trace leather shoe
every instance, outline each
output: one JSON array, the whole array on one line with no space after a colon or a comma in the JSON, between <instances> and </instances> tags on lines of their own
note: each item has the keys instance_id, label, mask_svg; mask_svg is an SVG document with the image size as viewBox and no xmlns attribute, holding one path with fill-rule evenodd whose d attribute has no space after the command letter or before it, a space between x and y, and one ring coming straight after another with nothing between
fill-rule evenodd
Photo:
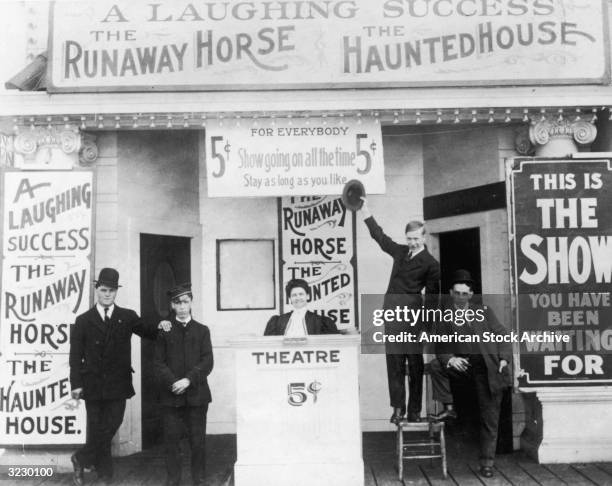
<instances>
[{"instance_id":1,"label":"leather shoe","mask_svg":"<svg viewBox=\"0 0 612 486\"><path fill-rule=\"evenodd\" d=\"M482 476L486 478L490 478L494 476L494 472L492 467L490 466L481 466L479 471Z\"/></svg>"},{"instance_id":2,"label":"leather shoe","mask_svg":"<svg viewBox=\"0 0 612 486\"><path fill-rule=\"evenodd\" d=\"M421 419L418 413L414 412L408 412L407 421L410 422L420 422L421 420Z\"/></svg>"},{"instance_id":3,"label":"leather shoe","mask_svg":"<svg viewBox=\"0 0 612 486\"><path fill-rule=\"evenodd\" d=\"M393 414L392 415L389 421L397 426L402 419L404 414L403 414L401 409L399 408L394 408Z\"/></svg>"},{"instance_id":4,"label":"leather shoe","mask_svg":"<svg viewBox=\"0 0 612 486\"><path fill-rule=\"evenodd\" d=\"M453 409L446 409L441 412L442 413L436 414L431 414L427 417L431 420L429 421L438 422L450 420L453 420L457 418L457 414L455 410Z\"/></svg>"},{"instance_id":5,"label":"leather shoe","mask_svg":"<svg viewBox=\"0 0 612 486\"><path fill-rule=\"evenodd\" d=\"M71 462L73 466L74 471L72 481L74 486L83 486L84 482L84 469L78 460L75 453L71 457Z\"/></svg>"}]
</instances>

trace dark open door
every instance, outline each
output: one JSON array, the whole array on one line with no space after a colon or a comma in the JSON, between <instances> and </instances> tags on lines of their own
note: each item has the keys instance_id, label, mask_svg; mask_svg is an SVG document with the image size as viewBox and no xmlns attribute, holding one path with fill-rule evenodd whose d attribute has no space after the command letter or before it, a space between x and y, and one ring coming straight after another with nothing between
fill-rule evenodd
<instances>
[{"instance_id":1,"label":"dark open door","mask_svg":"<svg viewBox=\"0 0 612 486\"><path fill-rule=\"evenodd\" d=\"M176 284L190 281L190 238L176 237L147 234L141 234L140 241L141 269L141 314L144 319L158 321L169 315L169 307L166 295L167 290ZM157 387L153 369L154 342L147 339L141 339L141 359L142 381L141 386L142 408L142 432L143 450L162 442L162 431L161 416L157 400Z\"/></svg>"},{"instance_id":2,"label":"dark open door","mask_svg":"<svg viewBox=\"0 0 612 486\"><path fill-rule=\"evenodd\" d=\"M469 271L476 283L474 290L474 294L481 294L480 232L478 227L467 229L441 233L439 234L440 254L441 278L441 291L445 294L449 293L451 279L454 272L459 269L464 269Z\"/></svg>"}]
</instances>

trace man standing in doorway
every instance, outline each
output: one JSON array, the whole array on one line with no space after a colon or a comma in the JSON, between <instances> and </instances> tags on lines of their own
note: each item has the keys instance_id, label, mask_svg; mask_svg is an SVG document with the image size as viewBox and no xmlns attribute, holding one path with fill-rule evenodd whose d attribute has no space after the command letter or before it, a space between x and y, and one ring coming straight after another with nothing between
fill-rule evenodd
<instances>
[{"instance_id":1,"label":"man standing in doorway","mask_svg":"<svg viewBox=\"0 0 612 486\"><path fill-rule=\"evenodd\" d=\"M480 474L488 478L493 476L493 467L497 441L501 403L504 389L511 385L509 365L512 353L510 342L483 341L483 334L487 332L496 335L508 335L507 331L498 321L492 311L488 308L471 304L474 283L469 272L465 270L458 270L453 274L452 285L450 292L454 317L452 321L440 323L439 333L451 336L459 334L474 336L473 338L463 338L462 342L454 343L436 342L436 358L430 363L433 398L444 404L444 410L439 414L430 416L431 420L438 421L456 418L451 389L451 382L467 382L471 381L475 384L480 416ZM471 310L469 320L466 311Z\"/></svg>"},{"instance_id":2,"label":"man standing in doorway","mask_svg":"<svg viewBox=\"0 0 612 486\"><path fill-rule=\"evenodd\" d=\"M363 203L361 210L371 236L378 244L382 250L393 258L393 265L384 300L384 309L408 308L417 309L437 306L440 287L440 268L438 263L425 247L425 228L422 222L412 221L407 224L405 230L406 244L399 244L386 235L377 223L369 210L366 199L362 197ZM412 422L420 422L424 365L422 347L418 342L401 344L386 342L386 358L390 403L393 410L390 422L397 424L402 420L406 412L406 391L405 387L406 361L408 364L409 388L408 411L407 421ZM416 336L420 335L421 323L395 322L385 323L385 335L399 334L403 331L409 331Z\"/></svg>"},{"instance_id":3,"label":"man standing in doorway","mask_svg":"<svg viewBox=\"0 0 612 486\"><path fill-rule=\"evenodd\" d=\"M94 284L97 303L94 307L77 317L71 333L69 358L71 393L74 399L84 399L87 413L87 433L86 444L70 457L74 470L73 483L77 486L82 486L84 477L84 468L95 468L101 483L110 483L113 475L113 468L111 456L111 441L122 422L126 405L126 400L135 394L132 382L131 351L131 337L134 333L142 337L156 339L158 327L167 331L171 328L169 322L160 322L159 326L152 323L144 323L133 310L119 307L115 303L119 285L119 273L114 268L103 268Z\"/></svg>"},{"instance_id":4,"label":"man standing in doorway","mask_svg":"<svg viewBox=\"0 0 612 486\"><path fill-rule=\"evenodd\" d=\"M206 453L205 448L207 413L211 397L207 377L213 369L213 355L209 329L192 318L192 297L191 284L183 284L175 287L168 292L173 313L171 332L158 335L155 353L155 371L160 384L160 403L162 407L164 439L166 454L167 476L166 486L178 486L181 479L181 460L179 443L184 425L191 447L191 476L193 486L200 486L204 484Z\"/></svg>"}]
</instances>

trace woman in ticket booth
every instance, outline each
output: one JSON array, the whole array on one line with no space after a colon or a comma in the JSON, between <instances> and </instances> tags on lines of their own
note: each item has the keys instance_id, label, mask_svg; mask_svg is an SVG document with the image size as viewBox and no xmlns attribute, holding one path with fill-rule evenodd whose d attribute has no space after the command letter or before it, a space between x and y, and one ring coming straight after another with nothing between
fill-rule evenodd
<instances>
[{"instance_id":1,"label":"woman in ticket booth","mask_svg":"<svg viewBox=\"0 0 612 486\"><path fill-rule=\"evenodd\" d=\"M285 288L286 294L294 310L291 312L280 315L275 315L271 317L266 326L264 336L283 335L289 337L299 337L314 334L335 334L339 332L335 324L330 318L316 314L308 310L307 306L310 290L307 282L302 279L292 279L287 284Z\"/></svg>"}]
</instances>

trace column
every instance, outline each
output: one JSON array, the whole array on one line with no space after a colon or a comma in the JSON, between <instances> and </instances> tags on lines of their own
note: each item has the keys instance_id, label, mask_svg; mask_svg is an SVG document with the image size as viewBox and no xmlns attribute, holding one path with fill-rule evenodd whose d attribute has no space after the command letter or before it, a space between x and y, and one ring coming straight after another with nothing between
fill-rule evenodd
<instances>
[{"instance_id":1,"label":"column","mask_svg":"<svg viewBox=\"0 0 612 486\"><path fill-rule=\"evenodd\" d=\"M557 117L543 117L538 121L534 121L529 127L529 137L530 141L535 147L535 155L539 157L562 157L579 151L578 145L585 146L591 144L595 139L597 134L597 130L594 124L578 117L572 121L560 115Z\"/></svg>"},{"instance_id":2,"label":"column","mask_svg":"<svg viewBox=\"0 0 612 486\"><path fill-rule=\"evenodd\" d=\"M526 416L525 428L521 437L521 447L541 463L591 462L612 460L612 417L609 412L612 408L612 392L609 387L599 386L551 386L539 388L522 388ZM538 121L532 121L527 133L519 133L516 140L517 151L524 156L555 157L565 158L594 142L597 132L594 121L583 120L579 116L572 121L560 115L556 117L543 117Z\"/></svg>"}]
</instances>

